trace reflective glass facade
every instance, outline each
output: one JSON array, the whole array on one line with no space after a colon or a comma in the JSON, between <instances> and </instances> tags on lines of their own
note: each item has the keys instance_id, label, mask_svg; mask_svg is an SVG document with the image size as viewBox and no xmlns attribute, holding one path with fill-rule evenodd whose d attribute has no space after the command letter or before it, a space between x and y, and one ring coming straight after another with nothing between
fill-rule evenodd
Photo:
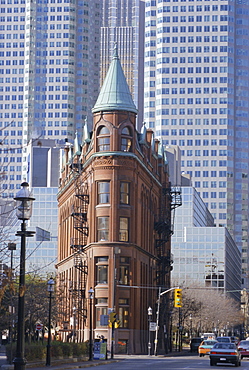
<instances>
[{"instance_id":1,"label":"reflective glass facade","mask_svg":"<svg viewBox=\"0 0 249 370\"><path fill-rule=\"evenodd\" d=\"M58 209L57 198L58 188L33 188L33 193L35 200L33 203L33 209L32 216L29 222L29 229L37 231L34 237L27 240L26 255L26 271L45 275L44 274L55 271L55 266L57 259L58 222Z\"/></svg>"},{"instance_id":2,"label":"reflective glass facade","mask_svg":"<svg viewBox=\"0 0 249 370\"><path fill-rule=\"evenodd\" d=\"M249 6L248 2L222 0L198 1L155 0L146 2L145 17L145 96L144 117L148 125L154 129L157 137L166 145L179 145L181 149L182 169L192 176L194 186L200 194L213 216L216 226L226 226L242 253L244 283L249 286L246 276L248 265L248 140L249 131L248 126L249 107L248 103L249 85L249 65L248 61L249 41L248 18Z\"/></svg>"},{"instance_id":3,"label":"reflective glass facade","mask_svg":"<svg viewBox=\"0 0 249 370\"><path fill-rule=\"evenodd\" d=\"M142 94L144 82L143 76L144 66L143 62L144 50L144 13L145 3L141 0L102 0L102 16L101 39L101 80L100 84L102 85L110 64L113 55L114 43L116 42L118 46L118 52L124 73L132 95L135 104L138 109L138 114L137 125L141 128L143 116L143 94Z\"/></svg>"},{"instance_id":4,"label":"reflective glass facade","mask_svg":"<svg viewBox=\"0 0 249 370\"><path fill-rule=\"evenodd\" d=\"M13 198L22 181L26 179L28 164L26 152L26 146L31 139L46 138L64 142L65 138L72 142L74 138L76 129L81 134L84 121L87 115L91 123L91 109L97 98L99 86L99 50L101 6L101 1L97 0L86 1L80 0L53 0L33 2L29 0L2 0L0 6L0 140L1 144L0 153L0 172L5 174L1 185L1 196L5 198Z\"/></svg>"},{"instance_id":5,"label":"reflective glass facade","mask_svg":"<svg viewBox=\"0 0 249 370\"><path fill-rule=\"evenodd\" d=\"M195 189L191 187L182 187L182 198L183 202L182 206L176 209L175 220L175 230L171 244L174 262L173 266L172 277L173 284L180 284L194 286L200 286L208 288L216 288L222 291L231 291L237 290L237 292L231 293L236 299L240 299L241 279L241 255L238 249L228 231L225 227L214 227L212 221L212 217Z\"/></svg>"}]
</instances>

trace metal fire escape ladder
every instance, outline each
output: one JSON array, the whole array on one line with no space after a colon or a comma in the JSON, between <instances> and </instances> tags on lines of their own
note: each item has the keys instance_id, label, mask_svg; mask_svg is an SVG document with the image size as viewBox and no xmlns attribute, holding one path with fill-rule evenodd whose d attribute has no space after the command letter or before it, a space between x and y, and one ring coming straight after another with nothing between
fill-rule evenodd
<instances>
[{"instance_id":1,"label":"metal fire escape ladder","mask_svg":"<svg viewBox=\"0 0 249 370\"><path fill-rule=\"evenodd\" d=\"M174 222L174 212L177 207L181 206L182 202L181 195L181 187L162 186L162 198L161 207L158 214L155 218L154 228L157 233L157 238L155 241L155 246L157 254L158 259L157 274L157 282L159 286L165 286L165 279L166 275L172 270L173 259L170 250L167 250L166 245L169 240L171 235L173 235L173 226L172 219Z\"/></svg>"},{"instance_id":2,"label":"metal fire escape ladder","mask_svg":"<svg viewBox=\"0 0 249 370\"><path fill-rule=\"evenodd\" d=\"M73 222L74 228L78 237L71 238L71 247L74 253L74 259L75 275L73 283L72 282L71 292L73 295L73 303L77 310L80 315L86 318L87 314L86 289L86 285L88 273L88 267L87 258L86 254L84 250L87 243L88 232L89 234L87 219L87 213L89 202L89 197L87 184L82 182L81 175L77 173L75 183L75 201L72 207L71 211L71 215L73 218Z\"/></svg>"}]
</instances>

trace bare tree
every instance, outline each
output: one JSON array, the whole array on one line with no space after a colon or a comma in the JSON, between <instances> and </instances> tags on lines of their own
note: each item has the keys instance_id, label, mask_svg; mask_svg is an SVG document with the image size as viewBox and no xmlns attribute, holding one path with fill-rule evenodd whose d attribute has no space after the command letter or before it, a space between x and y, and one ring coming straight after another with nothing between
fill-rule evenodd
<instances>
[{"instance_id":1,"label":"bare tree","mask_svg":"<svg viewBox=\"0 0 249 370\"><path fill-rule=\"evenodd\" d=\"M183 302L182 307L180 309L180 319L179 316L179 309L173 309L173 321L174 325L179 326L179 319L182 325L187 331L191 330L194 335L199 335L204 332L211 332L216 331L217 334L232 332L235 327L243 323L243 316L241 311L239 302L236 301L225 294L214 289L209 289L199 286L190 286L182 289Z\"/></svg>"}]
</instances>

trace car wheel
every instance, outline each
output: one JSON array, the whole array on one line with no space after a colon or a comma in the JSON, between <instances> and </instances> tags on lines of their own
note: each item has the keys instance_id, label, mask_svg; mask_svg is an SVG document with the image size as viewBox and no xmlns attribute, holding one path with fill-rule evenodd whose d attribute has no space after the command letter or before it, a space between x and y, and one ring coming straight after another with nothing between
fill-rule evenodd
<instances>
[{"instance_id":1,"label":"car wheel","mask_svg":"<svg viewBox=\"0 0 249 370\"><path fill-rule=\"evenodd\" d=\"M200 353L199 356L200 357L202 357L204 355Z\"/></svg>"},{"instance_id":2,"label":"car wheel","mask_svg":"<svg viewBox=\"0 0 249 370\"><path fill-rule=\"evenodd\" d=\"M241 361L243 358L243 356L241 356Z\"/></svg>"},{"instance_id":3,"label":"car wheel","mask_svg":"<svg viewBox=\"0 0 249 370\"><path fill-rule=\"evenodd\" d=\"M214 361L210 359L210 366L214 366L215 365Z\"/></svg>"},{"instance_id":4,"label":"car wheel","mask_svg":"<svg viewBox=\"0 0 249 370\"><path fill-rule=\"evenodd\" d=\"M236 368L237 367L239 366L239 361L237 361L234 363Z\"/></svg>"}]
</instances>

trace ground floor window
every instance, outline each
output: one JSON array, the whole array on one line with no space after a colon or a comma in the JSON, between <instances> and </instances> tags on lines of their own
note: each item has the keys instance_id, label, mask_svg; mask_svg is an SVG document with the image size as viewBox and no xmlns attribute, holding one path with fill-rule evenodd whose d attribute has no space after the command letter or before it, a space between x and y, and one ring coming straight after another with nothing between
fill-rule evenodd
<instances>
[{"instance_id":1,"label":"ground floor window","mask_svg":"<svg viewBox=\"0 0 249 370\"><path fill-rule=\"evenodd\" d=\"M129 326L129 300L125 298L120 298L119 301L118 319L120 322L120 327L123 328L128 328Z\"/></svg>"}]
</instances>

